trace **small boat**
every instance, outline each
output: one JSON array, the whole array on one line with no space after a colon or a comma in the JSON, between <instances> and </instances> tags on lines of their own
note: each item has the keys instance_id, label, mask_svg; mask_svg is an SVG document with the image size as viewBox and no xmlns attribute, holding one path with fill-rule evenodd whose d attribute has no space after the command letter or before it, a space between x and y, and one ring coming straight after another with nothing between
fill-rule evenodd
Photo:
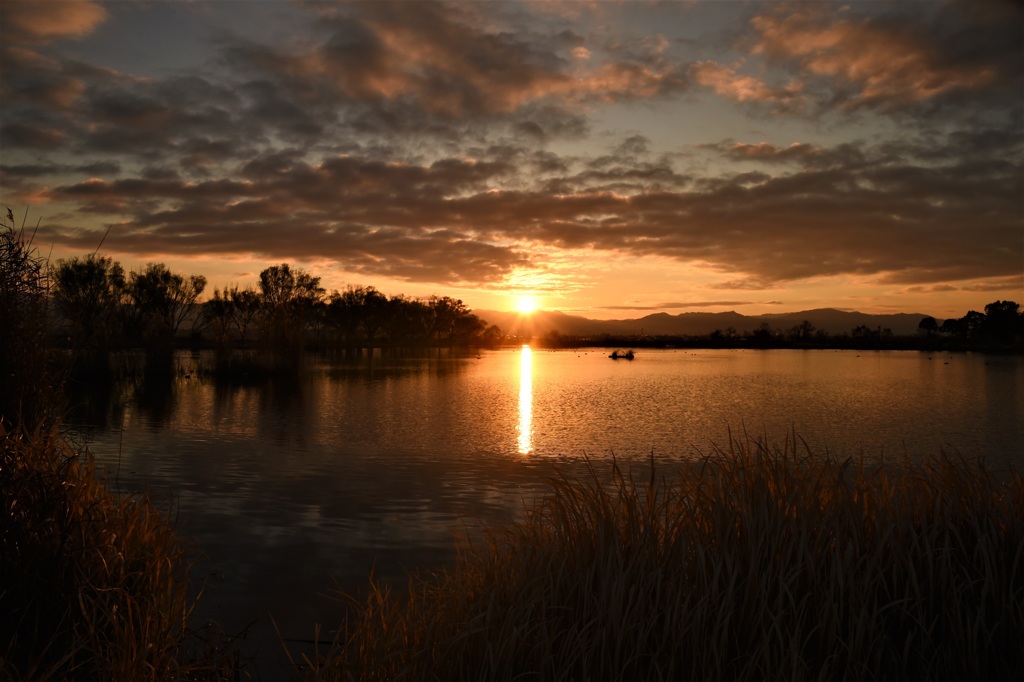
<instances>
[{"instance_id":1,"label":"small boat","mask_svg":"<svg viewBox=\"0 0 1024 682\"><path fill-rule=\"evenodd\" d=\"M608 357L614 360L622 359L629 360L634 360L634 354L633 350L624 351L618 350L614 350Z\"/></svg>"}]
</instances>

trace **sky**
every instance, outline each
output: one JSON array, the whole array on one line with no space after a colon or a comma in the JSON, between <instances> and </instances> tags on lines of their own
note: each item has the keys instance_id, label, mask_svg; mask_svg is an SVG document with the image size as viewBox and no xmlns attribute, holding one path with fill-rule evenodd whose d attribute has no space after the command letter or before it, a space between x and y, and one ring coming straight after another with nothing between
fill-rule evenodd
<instances>
[{"instance_id":1,"label":"sky","mask_svg":"<svg viewBox=\"0 0 1024 682\"><path fill-rule=\"evenodd\" d=\"M718 0L634 2L209 0L0 0L0 202L36 232L34 246L54 260L98 252L133 270L158 261L181 273L206 275L212 288L254 285L262 268L285 262L319 276L327 290L373 285L387 295L454 296L473 309L513 310L524 296L542 307L598 319L731 310L750 315L830 307L874 313L913 312L953 318L996 300L1024 300L1024 4L1014 0L796 2Z\"/></svg>"}]
</instances>

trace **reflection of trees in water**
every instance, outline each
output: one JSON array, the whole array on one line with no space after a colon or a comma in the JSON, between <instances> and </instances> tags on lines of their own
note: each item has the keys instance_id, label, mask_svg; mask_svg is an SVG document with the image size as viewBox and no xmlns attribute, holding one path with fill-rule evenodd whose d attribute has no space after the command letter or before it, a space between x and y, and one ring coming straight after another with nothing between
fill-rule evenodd
<instances>
[{"instance_id":1,"label":"reflection of trees in water","mask_svg":"<svg viewBox=\"0 0 1024 682\"><path fill-rule=\"evenodd\" d=\"M273 379L259 390L259 418L257 422L257 430L261 437L272 439L275 443L286 444L305 449L307 440L316 427L313 411L313 402L310 398L311 384L308 378L286 379Z\"/></svg>"},{"instance_id":2,"label":"reflection of trees in water","mask_svg":"<svg viewBox=\"0 0 1024 682\"><path fill-rule=\"evenodd\" d=\"M111 355L109 365L110 371L102 375L86 372L71 372L65 383L64 390L68 405L68 421L77 428L100 431L119 429L128 406L133 405L143 417L147 417L153 429L166 426L175 412L175 384L180 377L194 375L200 361L194 356L171 360L169 365L155 368L147 354L136 352L121 352Z\"/></svg>"},{"instance_id":3,"label":"reflection of trees in water","mask_svg":"<svg viewBox=\"0 0 1024 682\"><path fill-rule=\"evenodd\" d=\"M150 429L156 430L167 425L173 413L175 405L175 380L172 373L162 373L148 374L134 384L134 401L140 412L149 418Z\"/></svg>"},{"instance_id":4,"label":"reflection of trees in water","mask_svg":"<svg viewBox=\"0 0 1024 682\"><path fill-rule=\"evenodd\" d=\"M372 352L355 354L343 353L324 354L320 357L328 363L326 370L327 377L332 380L358 379L374 381L385 379L406 377L426 374L438 378L458 375L465 371L466 362L473 361L479 356L459 349L425 347L410 349L376 349Z\"/></svg>"},{"instance_id":5,"label":"reflection of trees in water","mask_svg":"<svg viewBox=\"0 0 1024 682\"><path fill-rule=\"evenodd\" d=\"M111 379L100 379L86 380L73 375L63 384L67 407L66 423L82 433L87 439L98 433L119 429L125 412L126 400L123 382L118 382Z\"/></svg>"},{"instance_id":6,"label":"reflection of trees in water","mask_svg":"<svg viewBox=\"0 0 1024 682\"><path fill-rule=\"evenodd\" d=\"M215 351L179 352L171 371L148 373L145 353L115 353L110 361L120 379L70 378L66 386L69 408L68 423L88 438L94 433L119 430L125 418L140 419L150 431L165 428L174 422L183 396L194 395L190 383L203 382L210 400L202 418L208 425L241 430L276 443L304 449L320 429L320 405L314 392L321 383L351 382L367 385L413 378L450 379L464 374L478 360L476 354L443 348L422 348L403 351L379 348L357 354L340 352L321 353L311 357L306 370L295 377L256 373L229 377L209 372Z\"/></svg>"}]
</instances>

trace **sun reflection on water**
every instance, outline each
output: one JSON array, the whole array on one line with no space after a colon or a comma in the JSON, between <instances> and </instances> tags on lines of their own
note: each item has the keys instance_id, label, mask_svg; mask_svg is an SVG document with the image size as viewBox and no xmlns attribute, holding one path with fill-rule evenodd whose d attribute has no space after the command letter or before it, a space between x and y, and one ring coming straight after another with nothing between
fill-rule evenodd
<instances>
[{"instance_id":1,"label":"sun reflection on water","mask_svg":"<svg viewBox=\"0 0 1024 682\"><path fill-rule=\"evenodd\" d=\"M519 398L518 449L519 454L530 454L533 450L532 433L532 350L528 345L523 345L521 351L520 391Z\"/></svg>"}]
</instances>

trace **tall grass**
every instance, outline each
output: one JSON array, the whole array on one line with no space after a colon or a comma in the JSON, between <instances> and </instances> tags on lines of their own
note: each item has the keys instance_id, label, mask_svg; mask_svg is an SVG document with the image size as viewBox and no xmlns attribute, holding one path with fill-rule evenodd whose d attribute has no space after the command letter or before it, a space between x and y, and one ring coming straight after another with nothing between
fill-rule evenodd
<instances>
[{"instance_id":1,"label":"tall grass","mask_svg":"<svg viewBox=\"0 0 1024 682\"><path fill-rule=\"evenodd\" d=\"M24 223L17 229L12 211L6 208L6 215L0 214L0 422L26 419L34 423L55 420L60 411L59 386L61 374L54 365L52 355L48 350L50 340L47 327L47 317L50 283L47 261L33 245L33 232L26 231Z\"/></svg>"},{"instance_id":2,"label":"tall grass","mask_svg":"<svg viewBox=\"0 0 1024 682\"><path fill-rule=\"evenodd\" d=\"M194 600L189 598L187 576L190 563L169 511L162 511L145 496L122 497L108 490L97 477L92 458L52 430L6 427L0 422L0 680L37 680L60 679L125 681L205 679L228 679L233 664L229 655L211 656L209 651L196 651L185 625Z\"/></svg>"},{"instance_id":3,"label":"tall grass","mask_svg":"<svg viewBox=\"0 0 1024 682\"><path fill-rule=\"evenodd\" d=\"M944 456L923 464L838 461L799 450L795 439L779 448L756 440L734 441L727 450L716 449L668 481L651 475L641 481L614 465L609 479L596 469L583 481L555 480L551 494L513 527L491 530L485 547L466 543L454 569L411 579L406 594L375 585L326 656L309 662L311 677L321 680L883 680L1024 679L1024 480L1019 474L997 477L978 464Z\"/></svg>"}]
</instances>

